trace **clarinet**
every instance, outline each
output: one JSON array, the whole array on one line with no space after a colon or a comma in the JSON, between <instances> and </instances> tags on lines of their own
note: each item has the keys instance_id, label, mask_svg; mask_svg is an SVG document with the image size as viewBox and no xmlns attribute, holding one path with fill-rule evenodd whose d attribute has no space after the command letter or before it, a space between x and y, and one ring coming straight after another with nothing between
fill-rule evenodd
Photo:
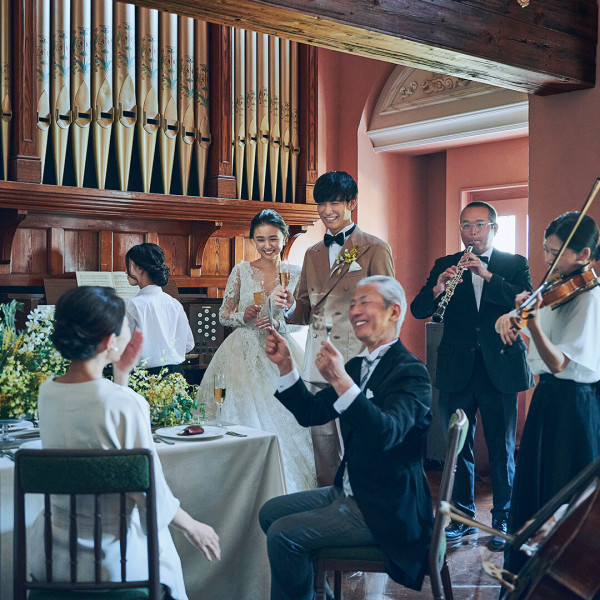
<instances>
[{"instance_id":1,"label":"clarinet","mask_svg":"<svg viewBox=\"0 0 600 600\"><path fill-rule=\"evenodd\" d=\"M446 290L435 312L432 316L432 321L436 323L442 323L444 319L444 313L455 291L455 289L461 279L463 273L466 269L466 267L459 267L455 276L446 282ZM473 247L474 246L470 245L464 251L463 255L472 251Z\"/></svg>"}]
</instances>

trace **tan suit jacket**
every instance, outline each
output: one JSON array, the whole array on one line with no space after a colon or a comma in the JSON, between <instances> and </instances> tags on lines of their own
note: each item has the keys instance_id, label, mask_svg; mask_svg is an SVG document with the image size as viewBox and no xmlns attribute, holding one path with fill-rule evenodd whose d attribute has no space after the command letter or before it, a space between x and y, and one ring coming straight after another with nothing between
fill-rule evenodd
<instances>
[{"instance_id":1,"label":"tan suit jacket","mask_svg":"<svg viewBox=\"0 0 600 600\"><path fill-rule=\"evenodd\" d=\"M348 317L349 305L357 284L363 278L373 275L385 275L394 277L394 266L390 247L386 242L362 231L357 226L343 245L340 255L358 245L356 265L343 263L329 267L329 251L322 241L309 248L305 254L300 281L295 293L296 307L290 319L291 323L309 326L302 379L314 383L325 383L315 364L316 355L321 346L321 341L326 338L325 321L326 314L332 318L333 325L330 340L342 354L346 362L355 356L362 348L362 343L356 338Z\"/></svg>"}]
</instances>

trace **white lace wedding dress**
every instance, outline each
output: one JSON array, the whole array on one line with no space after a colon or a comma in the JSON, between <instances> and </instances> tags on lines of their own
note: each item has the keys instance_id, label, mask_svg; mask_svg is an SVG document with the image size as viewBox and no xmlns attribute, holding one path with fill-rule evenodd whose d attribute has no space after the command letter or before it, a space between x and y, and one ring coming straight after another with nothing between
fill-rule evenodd
<instances>
[{"instance_id":1,"label":"white lace wedding dress","mask_svg":"<svg viewBox=\"0 0 600 600\"><path fill-rule=\"evenodd\" d=\"M299 425L293 416L273 395L276 388L276 380L279 374L278 368L265 355L265 332L254 327L253 322L245 324L242 318L246 307L254 304L254 292L263 291L263 273L245 260L233 268L228 280L222 305L219 312L221 324L235 328L217 350L204 375L199 389L198 400L205 403L207 415L211 419L216 413L216 404L214 400L214 373L225 373L227 391L222 410L222 421L247 426L278 434L286 477L288 493L315 488L316 481L312 443L309 429ZM300 328L285 323L282 309L273 304L273 316L281 323L279 332L287 341L296 364L300 369L303 364L303 351L289 333ZM289 288L292 292L296 288L300 275L300 266L290 265L291 274ZM264 306L259 317L267 315Z\"/></svg>"}]
</instances>

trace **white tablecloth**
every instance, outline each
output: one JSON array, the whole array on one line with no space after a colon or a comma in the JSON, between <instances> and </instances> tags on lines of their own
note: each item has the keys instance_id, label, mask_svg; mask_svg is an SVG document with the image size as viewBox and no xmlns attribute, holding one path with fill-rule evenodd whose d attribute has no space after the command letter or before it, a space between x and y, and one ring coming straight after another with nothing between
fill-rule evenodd
<instances>
[{"instance_id":1,"label":"white tablecloth","mask_svg":"<svg viewBox=\"0 0 600 600\"><path fill-rule=\"evenodd\" d=\"M165 476L175 496L180 499L182 507L195 518L214 527L220 538L222 560L208 563L200 552L191 545L178 530L172 529L173 538L182 561L186 588L190 600L263 600L269 597L270 575L264 535L258 525L258 511L265 501L284 492L284 476L277 437L272 434L236 425L232 430L249 435L245 438L226 436L213 440L200 441L196 440L177 441L175 445L157 444ZM6 458L0 458L0 600L12 600L12 571L13 487L14 463Z\"/></svg>"}]
</instances>

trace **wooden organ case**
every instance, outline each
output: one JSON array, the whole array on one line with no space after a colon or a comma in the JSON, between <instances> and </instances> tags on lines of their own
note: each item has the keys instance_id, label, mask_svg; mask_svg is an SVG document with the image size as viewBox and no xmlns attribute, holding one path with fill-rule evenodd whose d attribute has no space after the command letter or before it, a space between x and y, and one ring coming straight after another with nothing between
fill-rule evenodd
<instances>
[{"instance_id":1,"label":"wooden organ case","mask_svg":"<svg viewBox=\"0 0 600 600\"><path fill-rule=\"evenodd\" d=\"M214 24L110 0L0 0L0 298L42 299L44 278L74 278L75 271L125 271L124 255L130 246L144 241L158 243L165 251L169 268L193 324L197 322L190 306L219 302L231 268L241 260L255 258L247 238L249 222L258 211L266 207L277 209L290 227L291 241L318 218L311 192L317 177L317 89L316 48L266 35Z\"/></svg>"}]
</instances>

